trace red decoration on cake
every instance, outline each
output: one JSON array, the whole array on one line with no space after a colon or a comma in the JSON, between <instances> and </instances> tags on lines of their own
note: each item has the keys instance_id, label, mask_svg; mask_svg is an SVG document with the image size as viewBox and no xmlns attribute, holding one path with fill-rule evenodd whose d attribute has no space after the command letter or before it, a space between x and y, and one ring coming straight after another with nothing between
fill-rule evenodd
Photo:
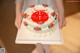
<instances>
[{"instance_id":1,"label":"red decoration on cake","mask_svg":"<svg viewBox=\"0 0 80 53\"><path fill-rule=\"evenodd\" d=\"M55 14L55 12L52 12L51 15L54 16Z\"/></svg>"},{"instance_id":2,"label":"red decoration on cake","mask_svg":"<svg viewBox=\"0 0 80 53\"><path fill-rule=\"evenodd\" d=\"M36 26L34 29L37 31L41 30L40 29L40 27Z\"/></svg>"},{"instance_id":3,"label":"red decoration on cake","mask_svg":"<svg viewBox=\"0 0 80 53\"><path fill-rule=\"evenodd\" d=\"M28 17L29 15L25 13L26 14L21 15L24 17Z\"/></svg>"},{"instance_id":4,"label":"red decoration on cake","mask_svg":"<svg viewBox=\"0 0 80 53\"><path fill-rule=\"evenodd\" d=\"M36 23L41 24L48 20L49 17L47 13L43 11L39 10L40 11L35 12L31 15L31 19L35 22L38 22Z\"/></svg>"},{"instance_id":5,"label":"red decoration on cake","mask_svg":"<svg viewBox=\"0 0 80 53\"><path fill-rule=\"evenodd\" d=\"M47 4L43 4L44 7L48 7L48 5Z\"/></svg>"},{"instance_id":6,"label":"red decoration on cake","mask_svg":"<svg viewBox=\"0 0 80 53\"><path fill-rule=\"evenodd\" d=\"M27 26L28 25L26 21L24 22L24 26Z\"/></svg>"},{"instance_id":7,"label":"red decoration on cake","mask_svg":"<svg viewBox=\"0 0 80 53\"><path fill-rule=\"evenodd\" d=\"M48 26L51 28L55 25L52 23Z\"/></svg>"}]
</instances>

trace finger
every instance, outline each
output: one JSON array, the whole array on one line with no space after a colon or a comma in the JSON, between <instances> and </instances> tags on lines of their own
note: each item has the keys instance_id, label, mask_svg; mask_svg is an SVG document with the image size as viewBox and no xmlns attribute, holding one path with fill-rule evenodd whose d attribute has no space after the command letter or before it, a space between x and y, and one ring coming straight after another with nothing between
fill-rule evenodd
<instances>
[{"instance_id":1,"label":"finger","mask_svg":"<svg viewBox=\"0 0 80 53\"><path fill-rule=\"evenodd\" d=\"M21 22L19 22L18 24L18 28L19 30L21 26Z\"/></svg>"},{"instance_id":2,"label":"finger","mask_svg":"<svg viewBox=\"0 0 80 53\"><path fill-rule=\"evenodd\" d=\"M15 22L15 25L18 30L19 28L19 23Z\"/></svg>"},{"instance_id":3,"label":"finger","mask_svg":"<svg viewBox=\"0 0 80 53\"><path fill-rule=\"evenodd\" d=\"M66 21L63 22L63 27L66 26Z\"/></svg>"},{"instance_id":4,"label":"finger","mask_svg":"<svg viewBox=\"0 0 80 53\"><path fill-rule=\"evenodd\" d=\"M59 28L62 29L62 24L59 24Z\"/></svg>"},{"instance_id":5,"label":"finger","mask_svg":"<svg viewBox=\"0 0 80 53\"><path fill-rule=\"evenodd\" d=\"M19 26L16 22L16 26L18 30L19 28Z\"/></svg>"},{"instance_id":6,"label":"finger","mask_svg":"<svg viewBox=\"0 0 80 53\"><path fill-rule=\"evenodd\" d=\"M63 22L59 21L59 28L62 29L62 23Z\"/></svg>"},{"instance_id":7,"label":"finger","mask_svg":"<svg viewBox=\"0 0 80 53\"><path fill-rule=\"evenodd\" d=\"M66 26L66 20L64 23L64 26Z\"/></svg>"}]
</instances>

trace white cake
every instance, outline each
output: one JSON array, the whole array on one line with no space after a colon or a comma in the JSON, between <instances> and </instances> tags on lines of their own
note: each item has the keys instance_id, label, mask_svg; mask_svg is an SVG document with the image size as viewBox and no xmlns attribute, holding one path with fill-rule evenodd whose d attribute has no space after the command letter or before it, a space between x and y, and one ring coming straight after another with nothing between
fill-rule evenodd
<instances>
[{"instance_id":1,"label":"white cake","mask_svg":"<svg viewBox=\"0 0 80 53\"><path fill-rule=\"evenodd\" d=\"M57 28L55 26L57 21L56 17L57 19L57 16L55 12L52 8L48 7L45 3L45 5L35 5L37 6L33 5L29 7L31 8L26 9L23 15L23 18L25 18L24 21L25 19L24 24L24 25L27 29L37 32L46 32L50 30L51 28L55 28L53 29Z\"/></svg>"}]
</instances>

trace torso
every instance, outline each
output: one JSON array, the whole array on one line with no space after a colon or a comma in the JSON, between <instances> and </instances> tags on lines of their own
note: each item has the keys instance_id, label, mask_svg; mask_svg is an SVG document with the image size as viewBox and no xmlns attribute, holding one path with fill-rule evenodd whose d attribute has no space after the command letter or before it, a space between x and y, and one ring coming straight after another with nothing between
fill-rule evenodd
<instances>
[{"instance_id":1,"label":"torso","mask_svg":"<svg viewBox=\"0 0 80 53\"><path fill-rule=\"evenodd\" d=\"M56 12L57 10L57 9L53 0L24 0L23 9L22 10L22 14L30 5L34 5L43 4L48 4L48 6L49 6L55 10Z\"/></svg>"}]
</instances>

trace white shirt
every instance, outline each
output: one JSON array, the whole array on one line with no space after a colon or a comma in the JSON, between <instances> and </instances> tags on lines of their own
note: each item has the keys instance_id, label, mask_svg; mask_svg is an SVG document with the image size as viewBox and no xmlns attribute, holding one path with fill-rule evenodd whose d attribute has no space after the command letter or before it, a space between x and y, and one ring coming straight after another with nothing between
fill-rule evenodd
<instances>
[{"instance_id":1,"label":"white shirt","mask_svg":"<svg viewBox=\"0 0 80 53\"><path fill-rule=\"evenodd\" d=\"M51 7L56 11L57 11L57 9L55 5L54 0L17 0L14 2L19 2L23 3L22 13L31 5L35 5L42 4L46 4Z\"/></svg>"}]
</instances>

